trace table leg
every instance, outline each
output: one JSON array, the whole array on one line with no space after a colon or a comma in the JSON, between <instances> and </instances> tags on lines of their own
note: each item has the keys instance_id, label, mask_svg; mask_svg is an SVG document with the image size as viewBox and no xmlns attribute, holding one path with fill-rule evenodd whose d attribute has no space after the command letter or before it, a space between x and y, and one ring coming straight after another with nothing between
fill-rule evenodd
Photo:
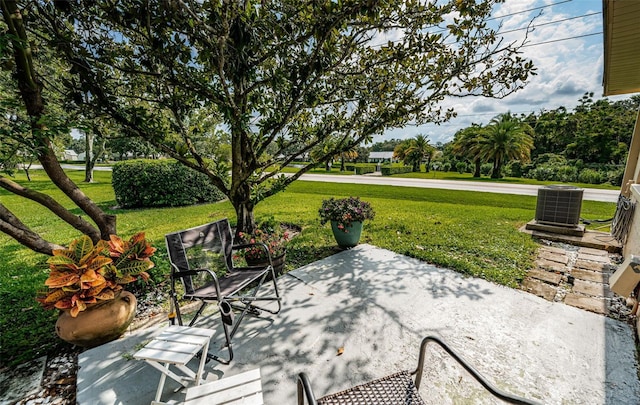
<instances>
[{"instance_id":1,"label":"table leg","mask_svg":"<svg viewBox=\"0 0 640 405\"><path fill-rule=\"evenodd\" d=\"M155 401L160 401L161 396L165 382L166 378L166 374L163 372L161 375L158 387L156 394ZM168 373L170 364L166 362L165 368Z\"/></svg>"},{"instance_id":2,"label":"table leg","mask_svg":"<svg viewBox=\"0 0 640 405\"><path fill-rule=\"evenodd\" d=\"M195 384L196 386L200 385L200 383L205 363L206 363L207 359L208 349L209 345L209 341L207 341L204 346L202 350L200 362L198 370L196 375L196 379Z\"/></svg>"}]
</instances>

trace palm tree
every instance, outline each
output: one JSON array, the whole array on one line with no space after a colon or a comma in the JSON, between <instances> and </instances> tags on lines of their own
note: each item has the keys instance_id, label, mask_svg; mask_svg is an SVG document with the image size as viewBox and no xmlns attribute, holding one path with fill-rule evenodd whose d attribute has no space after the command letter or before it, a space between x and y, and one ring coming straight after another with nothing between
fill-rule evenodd
<instances>
[{"instance_id":1,"label":"palm tree","mask_svg":"<svg viewBox=\"0 0 640 405\"><path fill-rule=\"evenodd\" d=\"M482 162L479 151L479 143L482 131L482 126L473 123L472 126L461 130L455 134L453 144L453 154L460 158L467 159L473 162L475 167L473 177L477 178L481 177L481 166Z\"/></svg>"},{"instance_id":2,"label":"palm tree","mask_svg":"<svg viewBox=\"0 0 640 405\"><path fill-rule=\"evenodd\" d=\"M394 150L394 157L403 160L404 165L412 165L412 170L415 172L419 172L421 162L426 159L428 160L426 169L427 173L429 170L428 166L434 151L434 147L430 145L427 137L423 135L419 135L414 138L404 141L396 146Z\"/></svg>"},{"instance_id":3,"label":"palm tree","mask_svg":"<svg viewBox=\"0 0 640 405\"><path fill-rule=\"evenodd\" d=\"M515 160L528 161L530 157L530 152L533 147L533 130L528 124L521 122L509 113L505 113L493 118L489 124L484 129L479 137L478 152L480 159L493 162L491 178L500 178L501 174L502 166L510 160Z\"/></svg>"}]
</instances>

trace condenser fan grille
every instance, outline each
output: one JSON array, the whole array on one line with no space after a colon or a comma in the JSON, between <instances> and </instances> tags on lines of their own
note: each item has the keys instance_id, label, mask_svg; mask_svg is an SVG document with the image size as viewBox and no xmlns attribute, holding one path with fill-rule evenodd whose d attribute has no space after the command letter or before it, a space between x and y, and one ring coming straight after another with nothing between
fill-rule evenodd
<instances>
[{"instance_id":1,"label":"condenser fan grille","mask_svg":"<svg viewBox=\"0 0 640 405\"><path fill-rule=\"evenodd\" d=\"M573 227L579 224L583 191L583 189L571 186L547 186L539 189L538 194L536 212L536 221L540 223L547 224Z\"/></svg>"}]
</instances>

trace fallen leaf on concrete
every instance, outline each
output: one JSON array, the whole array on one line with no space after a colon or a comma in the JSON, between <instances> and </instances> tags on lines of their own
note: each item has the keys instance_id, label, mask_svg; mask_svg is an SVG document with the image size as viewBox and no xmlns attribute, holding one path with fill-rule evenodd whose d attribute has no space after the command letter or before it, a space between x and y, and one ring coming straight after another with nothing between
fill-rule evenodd
<instances>
[{"instance_id":1,"label":"fallen leaf on concrete","mask_svg":"<svg viewBox=\"0 0 640 405\"><path fill-rule=\"evenodd\" d=\"M343 354L344 352L344 347L340 347L337 351L337 356L339 356Z\"/></svg>"}]
</instances>

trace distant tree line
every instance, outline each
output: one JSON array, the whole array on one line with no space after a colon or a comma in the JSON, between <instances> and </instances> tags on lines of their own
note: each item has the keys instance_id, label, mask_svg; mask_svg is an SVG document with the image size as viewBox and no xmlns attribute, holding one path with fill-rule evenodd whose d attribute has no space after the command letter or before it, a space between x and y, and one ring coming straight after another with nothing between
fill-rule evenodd
<instances>
[{"instance_id":1,"label":"distant tree line","mask_svg":"<svg viewBox=\"0 0 640 405\"><path fill-rule=\"evenodd\" d=\"M416 159L425 165L426 172L430 169L471 173L476 177L487 175L493 178L507 177L523 177L563 182L578 182L596 184L608 182L614 185L621 183L637 112L640 107L640 96L636 95L626 99L613 102L605 98L594 101L592 93L585 93L572 112L563 107L524 115L500 114L485 125L474 124L457 132L451 142L430 146L424 134L408 140L392 139L372 144L371 151L394 151L397 158L416 169ZM422 152L425 148L430 152Z\"/></svg>"}]
</instances>

